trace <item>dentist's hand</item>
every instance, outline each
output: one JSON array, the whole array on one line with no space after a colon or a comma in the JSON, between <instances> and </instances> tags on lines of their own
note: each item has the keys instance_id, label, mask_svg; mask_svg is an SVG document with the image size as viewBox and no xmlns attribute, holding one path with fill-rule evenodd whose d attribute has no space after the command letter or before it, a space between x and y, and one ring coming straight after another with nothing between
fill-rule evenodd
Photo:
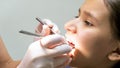
<instances>
[{"instance_id":1,"label":"dentist's hand","mask_svg":"<svg viewBox=\"0 0 120 68\"><path fill-rule=\"evenodd\" d=\"M47 19L43 19L42 22L46 24L44 25L43 26L40 22L38 25L35 30L36 33L39 34L43 34L41 35L46 36L54 33L58 33L59 35L60 31L56 24L51 21L52 20ZM52 30L52 31L51 32L51 30Z\"/></svg>"},{"instance_id":2,"label":"dentist's hand","mask_svg":"<svg viewBox=\"0 0 120 68\"><path fill-rule=\"evenodd\" d=\"M42 39L35 42L30 45L23 59L20 64L19 64L17 68L64 68L65 64L70 60L70 57L64 54L67 53L71 51L71 47L69 45L65 44L65 40L63 36L56 34L54 35L49 35L43 38Z\"/></svg>"}]
</instances>

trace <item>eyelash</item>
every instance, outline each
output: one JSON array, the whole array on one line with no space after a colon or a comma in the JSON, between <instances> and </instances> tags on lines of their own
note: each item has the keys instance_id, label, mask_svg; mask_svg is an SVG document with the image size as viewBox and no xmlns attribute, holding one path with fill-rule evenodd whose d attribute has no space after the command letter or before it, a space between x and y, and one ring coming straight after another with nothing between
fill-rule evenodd
<instances>
[{"instance_id":1,"label":"eyelash","mask_svg":"<svg viewBox=\"0 0 120 68\"><path fill-rule=\"evenodd\" d=\"M92 23L88 21L84 21L87 26L93 26L93 24Z\"/></svg>"},{"instance_id":2,"label":"eyelash","mask_svg":"<svg viewBox=\"0 0 120 68\"><path fill-rule=\"evenodd\" d=\"M87 26L92 26L94 25L90 22L86 20L87 21L84 21ZM75 16L75 18L79 18L79 16Z\"/></svg>"}]
</instances>

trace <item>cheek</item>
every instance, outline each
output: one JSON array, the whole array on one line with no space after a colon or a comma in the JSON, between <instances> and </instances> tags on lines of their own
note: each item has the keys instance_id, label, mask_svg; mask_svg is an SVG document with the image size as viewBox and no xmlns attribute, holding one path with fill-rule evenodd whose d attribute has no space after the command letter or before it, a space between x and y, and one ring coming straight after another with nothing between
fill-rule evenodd
<instances>
[{"instance_id":1,"label":"cheek","mask_svg":"<svg viewBox=\"0 0 120 68\"><path fill-rule=\"evenodd\" d=\"M87 46L92 45L96 43L99 37L99 34L96 32L87 30L85 31L78 32L77 37L78 35L77 40L80 40L78 41L79 43L80 44L81 44L85 46L86 45Z\"/></svg>"},{"instance_id":2,"label":"cheek","mask_svg":"<svg viewBox=\"0 0 120 68\"><path fill-rule=\"evenodd\" d=\"M89 61L95 61L93 60L97 61L95 60L100 61L107 56L107 55L110 51L112 49L110 49L112 45L112 42L110 38L109 40L109 36L107 34L105 35L99 31L93 31L95 30L91 31L87 30L85 31L86 30L78 32L77 36L76 37L78 41L77 41L79 45L80 46L76 46L76 48L81 52L76 52L81 54L78 56L81 58L89 58Z\"/></svg>"},{"instance_id":3,"label":"cheek","mask_svg":"<svg viewBox=\"0 0 120 68\"><path fill-rule=\"evenodd\" d=\"M103 48L103 44L105 40L102 39L104 39L100 34L99 32L95 31L82 31L77 33L79 33L77 36L77 40L80 40L78 41L79 45L79 46L76 47L80 49L79 50L85 55L83 56L89 57L93 54L96 54L102 50L99 49Z\"/></svg>"}]
</instances>

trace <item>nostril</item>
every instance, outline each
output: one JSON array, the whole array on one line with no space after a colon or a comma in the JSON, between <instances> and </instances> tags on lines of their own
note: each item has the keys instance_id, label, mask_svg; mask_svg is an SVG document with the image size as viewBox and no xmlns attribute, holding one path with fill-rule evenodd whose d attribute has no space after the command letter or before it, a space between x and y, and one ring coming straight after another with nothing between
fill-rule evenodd
<instances>
[{"instance_id":1,"label":"nostril","mask_svg":"<svg viewBox=\"0 0 120 68\"><path fill-rule=\"evenodd\" d=\"M65 24L65 27L66 31L73 32L71 33L76 33L76 25L74 21L75 20L71 21Z\"/></svg>"},{"instance_id":2,"label":"nostril","mask_svg":"<svg viewBox=\"0 0 120 68\"><path fill-rule=\"evenodd\" d=\"M72 32L72 33L76 33L76 27L73 25L69 26L66 30Z\"/></svg>"}]
</instances>

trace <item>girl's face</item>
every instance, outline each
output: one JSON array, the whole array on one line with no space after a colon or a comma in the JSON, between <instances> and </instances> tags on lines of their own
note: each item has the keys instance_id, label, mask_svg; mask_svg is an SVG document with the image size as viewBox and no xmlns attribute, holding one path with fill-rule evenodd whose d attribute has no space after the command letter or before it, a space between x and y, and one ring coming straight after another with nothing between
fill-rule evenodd
<instances>
[{"instance_id":1,"label":"girl's face","mask_svg":"<svg viewBox=\"0 0 120 68\"><path fill-rule=\"evenodd\" d=\"M66 35L65 33L67 39L70 44L70 45L75 47L70 53L69 55L73 57L73 59L71 63L69 64L72 66L82 67L86 67L88 66L89 68L93 66L96 66L107 65L107 64L109 61L107 56L113 49L115 45L115 41L111 33L112 32L111 29L109 18L109 12L106 7L103 0L85 0L85 2L81 7L79 10L79 13L78 18L76 18L72 20L67 23L66 22L65 28L67 32L66 31Z\"/></svg>"}]
</instances>

